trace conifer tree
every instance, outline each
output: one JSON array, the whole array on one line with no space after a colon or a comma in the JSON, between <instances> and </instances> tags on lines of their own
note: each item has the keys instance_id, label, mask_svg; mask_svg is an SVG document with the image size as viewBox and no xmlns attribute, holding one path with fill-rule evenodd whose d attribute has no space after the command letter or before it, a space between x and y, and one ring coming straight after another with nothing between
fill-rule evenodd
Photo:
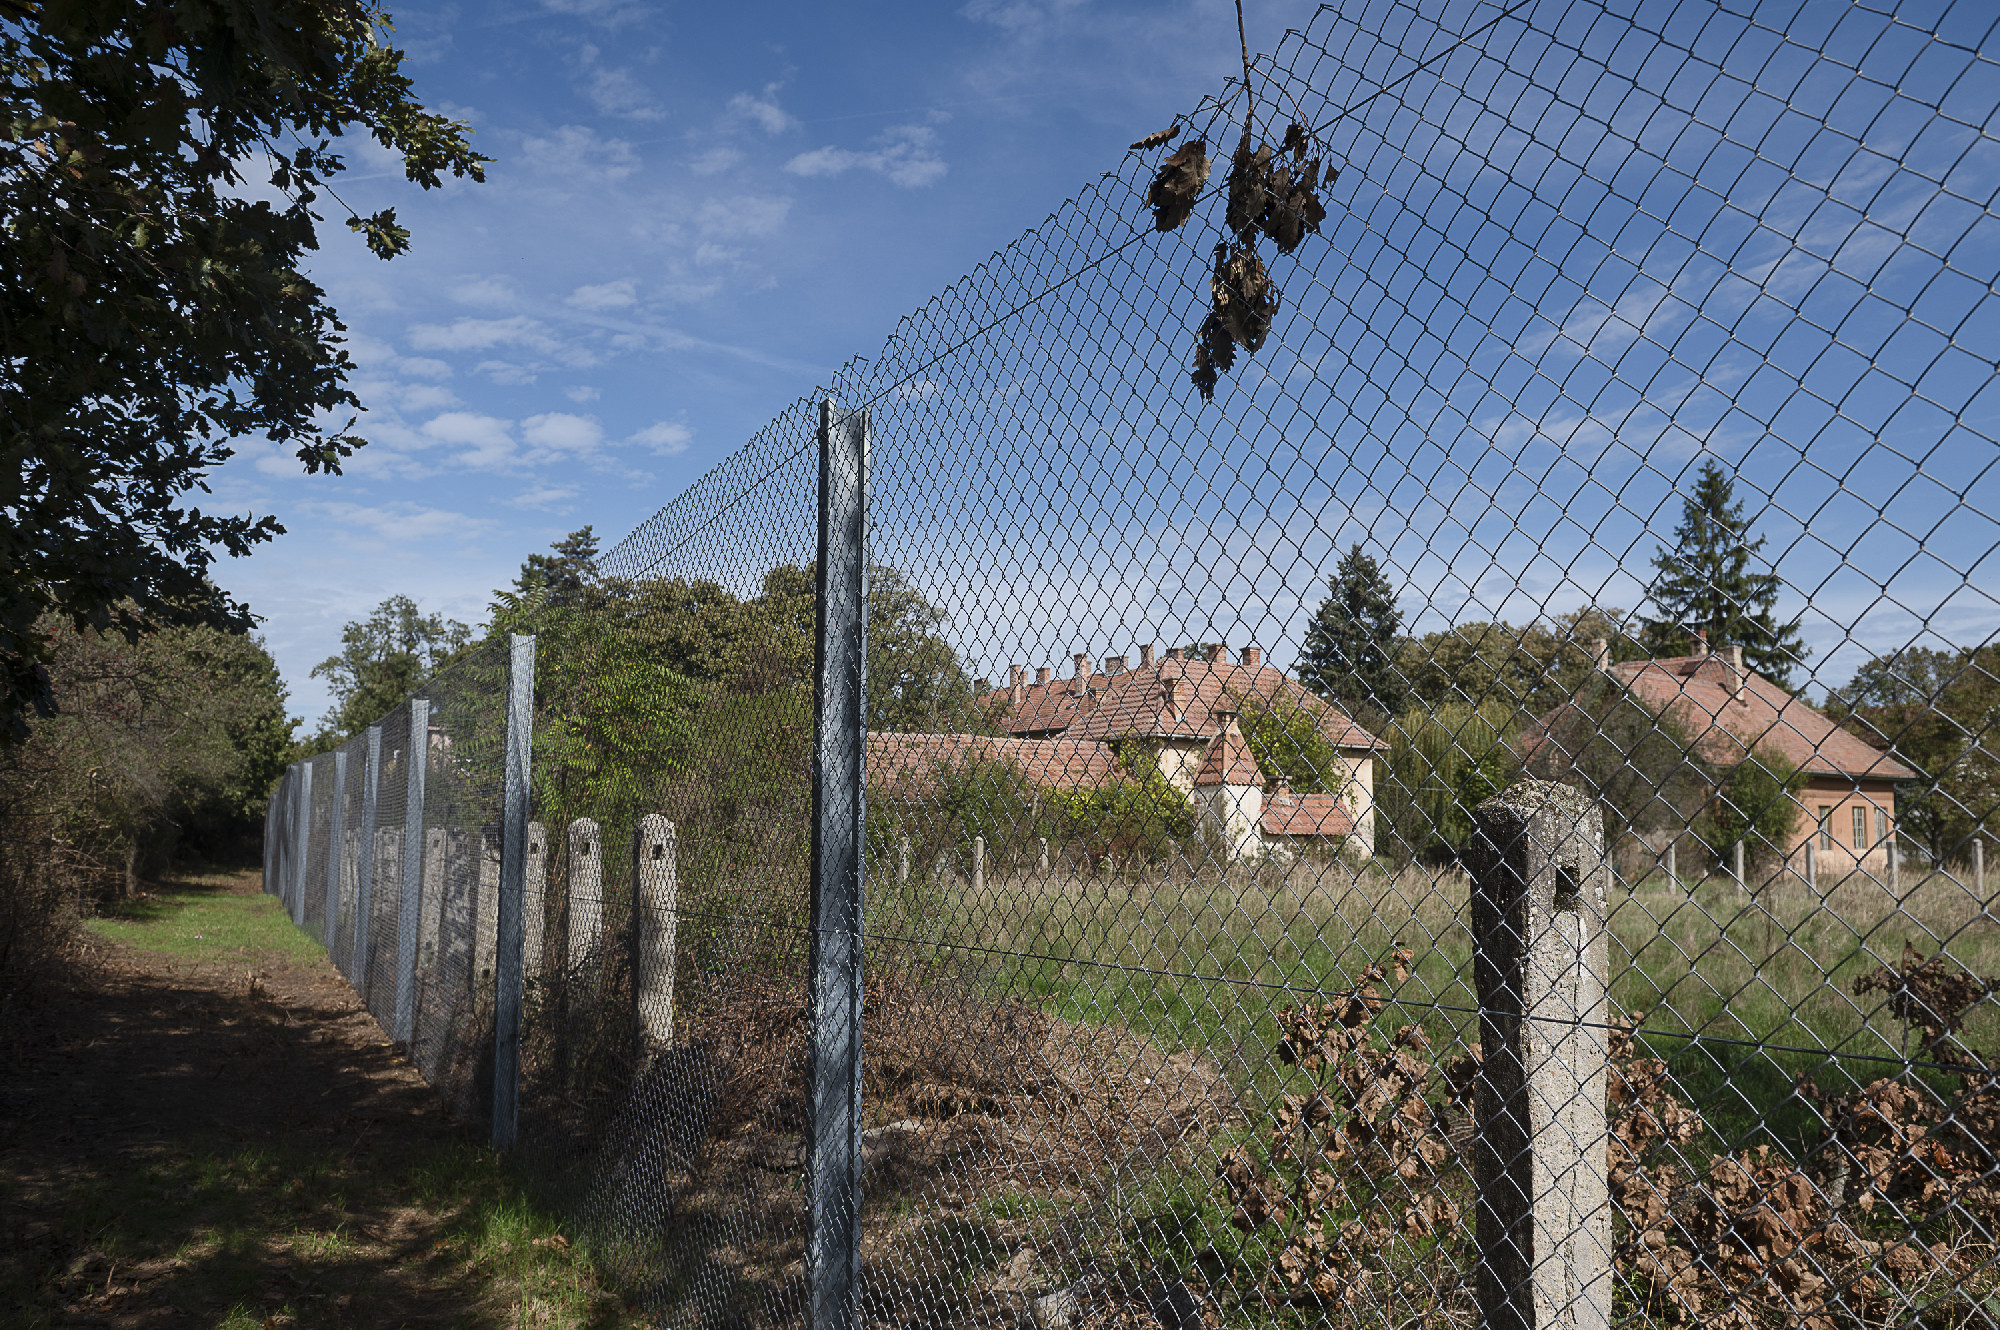
<instances>
[{"instance_id":1,"label":"conifer tree","mask_svg":"<svg viewBox=\"0 0 2000 1330\"><path fill-rule=\"evenodd\" d=\"M1329 593L1312 618L1297 667L1298 677L1309 689L1357 718L1376 723L1399 712L1407 688L1396 662L1403 616L1396 604L1394 590L1375 559L1357 543L1341 558L1329 580Z\"/></svg>"},{"instance_id":2,"label":"conifer tree","mask_svg":"<svg viewBox=\"0 0 2000 1330\"><path fill-rule=\"evenodd\" d=\"M1747 666L1789 690L1792 666L1803 664L1809 654L1800 637L1798 617L1780 624L1774 611L1783 582L1776 573L1754 568L1766 539L1751 539L1742 501L1734 499L1733 479L1712 460L1705 462L1676 529L1673 548L1660 546L1652 562L1657 575L1647 590L1657 616L1645 618L1642 640L1654 655L1676 655L1687 651L1690 636L1699 629L1713 651L1740 644Z\"/></svg>"}]
</instances>

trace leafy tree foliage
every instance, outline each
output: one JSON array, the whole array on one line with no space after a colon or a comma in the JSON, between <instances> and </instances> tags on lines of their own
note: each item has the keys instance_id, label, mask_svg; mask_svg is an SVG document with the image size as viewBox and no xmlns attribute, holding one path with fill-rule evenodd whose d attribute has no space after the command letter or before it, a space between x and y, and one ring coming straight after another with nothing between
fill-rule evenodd
<instances>
[{"instance_id":1,"label":"leafy tree foliage","mask_svg":"<svg viewBox=\"0 0 2000 1330\"><path fill-rule=\"evenodd\" d=\"M1349 776L1348 767L1322 729L1317 715L1291 698L1282 695L1271 700L1256 696L1237 698L1243 734L1267 783L1283 780L1295 793L1344 793Z\"/></svg>"},{"instance_id":2,"label":"leafy tree foliage","mask_svg":"<svg viewBox=\"0 0 2000 1330\"><path fill-rule=\"evenodd\" d=\"M1969 856L1969 842L1976 834L1991 834L2000 811L2000 643L1960 649L1914 648L1872 659L1828 699L1827 712L1876 746L1892 749L1897 758L1919 773L1916 779L1897 785L1898 834L1921 849L1933 863Z\"/></svg>"},{"instance_id":3,"label":"leafy tree foliage","mask_svg":"<svg viewBox=\"0 0 2000 1330\"><path fill-rule=\"evenodd\" d=\"M1386 737L1390 745L1384 775L1376 789L1378 847L1393 858L1448 862L1471 834L1471 809L1509 784L1521 765L1512 743L1513 708L1491 701L1477 708L1458 703L1412 709L1394 723Z\"/></svg>"},{"instance_id":4,"label":"leafy tree foliage","mask_svg":"<svg viewBox=\"0 0 2000 1330\"><path fill-rule=\"evenodd\" d=\"M1365 723L1400 712L1406 689L1396 657L1403 615L1397 607L1394 590L1376 560L1355 543L1329 576L1329 593L1312 618L1295 672L1304 685Z\"/></svg>"},{"instance_id":5,"label":"leafy tree foliage","mask_svg":"<svg viewBox=\"0 0 2000 1330\"><path fill-rule=\"evenodd\" d=\"M1594 640L1607 641L1614 661L1635 659L1646 654L1636 636L1634 616L1619 608L1590 606L1519 627L1503 621L1462 623L1406 641L1397 658L1412 700L1434 706L1448 704L1476 707L1494 703L1538 715L1566 701L1594 672Z\"/></svg>"},{"instance_id":6,"label":"leafy tree foliage","mask_svg":"<svg viewBox=\"0 0 2000 1330\"><path fill-rule=\"evenodd\" d=\"M367 727L389 711L471 642L471 628L438 614L424 615L409 597L395 594L382 602L366 619L348 622L343 629L341 651L311 668L311 677L325 677L334 696L334 705L323 727L319 747L322 752Z\"/></svg>"},{"instance_id":7,"label":"leafy tree foliage","mask_svg":"<svg viewBox=\"0 0 2000 1330\"><path fill-rule=\"evenodd\" d=\"M1593 794L1604 811L1607 843L1614 844L1624 835L1663 831L1679 834L1700 818L1717 782L1717 773L1699 757L1692 734L1673 714L1656 714L1613 677L1599 673L1535 727L1528 737L1528 772L1536 777L1572 784Z\"/></svg>"},{"instance_id":8,"label":"leafy tree foliage","mask_svg":"<svg viewBox=\"0 0 2000 1330\"><path fill-rule=\"evenodd\" d=\"M82 908L99 899L130 894L182 852L225 858L254 846L267 790L287 761L291 727L276 666L257 640L200 626L161 628L130 644L118 633L73 629L57 621L45 626L57 713L37 721L27 738L0 750L0 909L0 984L11 984L19 967L49 953Z\"/></svg>"},{"instance_id":9,"label":"leafy tree foliage","mask_svg":"<svg viewBox=\"0 0 2000 1330\"><path fill-rule=\"evenodd\" d=\"M1652 655L1684 654L1691 631L1703 630L1712 649L1741 645L1746 664L1768 679L1789 689L1792 669L1810 655L1799 634L1800 619L1779 623L1774 612L1783 581L1774 573L1752 568L1766 541L1762 536L1752 540L1743 502L1734 499L1734 481L1712 460L1704 463L1670 547L1661 546L1652 561L1657 575L1647 590L1658 616L1645 620L1643 638Z\"/></svg>"},{"instance_id":10,"label":"leafy tree foliage","mask_svg":"<svg viewBox=\"0 0 2000 1330\"><path fill-rule=\"evenodd\" d=\"M1782 855L1798 825L1801 809L1794 796L1806 786L1809 776L1774 748L1759 747L1720 776L1716 791L1696 828L1720 858L1727 858L1736 844L1743 844L1751 854Z\"/></svg>"},{"instance_id":11,"label":"leafy tree foliage","mask_svg":"<svg viewBox=\"0 0 2000 1330\"><path fill-rule=\"evenodd\" d=\"M203 623L248 630L249 612L206 579L216 550L239 556L283 531L274 518L212 512L188 501L240 437L261 435L294 450L308 472L333 471L362 440L336 421L358 407L336 313L301 269L318 242L319 207L344 163L333 142L351 130L400 155L409 180L431 189L447 174L481 178L484 159L467 146L468 127L424 110L384 36L388 17L369 0L185 0L169 6L130 0L4 0L0 15L0 449L0 738L25 736L27 714L53 705L54 623L138 633L153 625ZM392 210L347 221L385 259L408 248ZM247 197L242 172L268 172L279 201Z\"/></svg>"}]
</instances>

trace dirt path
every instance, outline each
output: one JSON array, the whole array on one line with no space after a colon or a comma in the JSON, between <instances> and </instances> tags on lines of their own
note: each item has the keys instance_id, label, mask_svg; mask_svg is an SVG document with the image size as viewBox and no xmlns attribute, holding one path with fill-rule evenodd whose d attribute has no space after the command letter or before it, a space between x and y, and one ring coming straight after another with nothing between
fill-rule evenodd
<instances>
[{"instance_id":1,"label":"dirt path","mask_svg":"<svg viewBox=\"0 0 2000 1330\"><path fill-rule=\"evenodd\" d=\"M570 1263L566 1240L522 1198L492 1157L455 1126L325 958L265 948L219 960L164 954L95 939L83 980L37 1009L0 1050L0 1324L11 1326L327 1326L620 1324L625 1312ZM254 874L208 884L217 895L256 896Z\"/></svg>"}]
</instances>

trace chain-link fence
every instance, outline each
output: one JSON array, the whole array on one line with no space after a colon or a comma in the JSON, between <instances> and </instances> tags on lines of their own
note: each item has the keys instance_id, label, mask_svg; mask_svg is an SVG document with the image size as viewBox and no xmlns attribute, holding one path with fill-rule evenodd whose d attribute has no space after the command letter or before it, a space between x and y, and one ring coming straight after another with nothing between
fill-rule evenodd
<instances>
[{"instance_id":1,"label":"chain-link fence","mask_svg":"<svg viewBox=\"0 0 2000 1330\"><path fill-rule=\"evenodd\" d=\"M2000 930L1983 863L2000 801L2000 605L1991 582L2000 507L2000 149L1991 7L1524 2L1331 9L852 364L602 558L555 557L502 608L492 640L344 751L295 770L272 817L268 873L429 1077L569 1212L605 1275L671 1325L1403 1326L1999 1324ZM506 632L533 634L533 707L509 713Z\"/></svg>"}]
</instances>

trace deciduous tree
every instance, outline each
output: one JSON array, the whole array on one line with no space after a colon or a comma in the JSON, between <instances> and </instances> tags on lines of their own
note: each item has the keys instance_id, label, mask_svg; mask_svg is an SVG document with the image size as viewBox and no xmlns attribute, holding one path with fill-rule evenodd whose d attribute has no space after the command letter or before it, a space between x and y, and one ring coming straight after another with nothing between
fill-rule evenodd
<instances>
[{"instance_id":1,"label":"deciduous tree","mask_svg":"<svg viewBox=\"0 0 2000 1330\"><path fill-rule=\"evenodd\" d=\"M481 178L484 159L467 145L468 127L425 110L385 36L389 17L371 0L176 0L0 0L0 515L0 738L25 735L28 714L50 708L51 622L139 633L152 625L201 622L247 630L250 613L205 575L218 552L239 556L283 531L275 519L202 507L207 476L232 454L232 440L260 435L293 452L308 472L335 471L362 439L350 430L357 400L336 312L304 271L344 158L334 147L346 133L367 135L400 157L408 180L429 189L449 175ZM408 248L408 233L389 210L347 222L384 259ZM275 195L244 188L252 174Z\"/></svg>"}]
</instances>

